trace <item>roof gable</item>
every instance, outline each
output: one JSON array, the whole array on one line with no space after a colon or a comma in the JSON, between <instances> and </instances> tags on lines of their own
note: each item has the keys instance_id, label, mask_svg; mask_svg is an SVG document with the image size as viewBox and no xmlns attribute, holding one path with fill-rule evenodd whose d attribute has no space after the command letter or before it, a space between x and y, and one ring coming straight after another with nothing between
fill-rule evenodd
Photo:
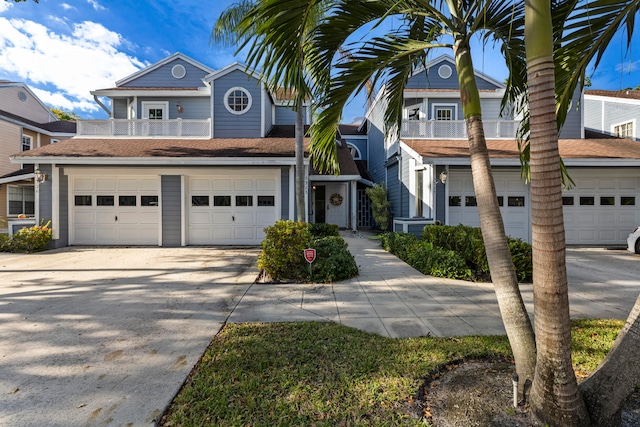
<instances>
[{"instance_id":1,"label":"roof gable","mask_svg":"<svg viewBox=\"0 0 640 427\"><path fill-rule=\"evenodd\" d=\"M458 83L456 65L454 58L448 54L444 54L428 62L423 66L416 69L409 78L406 87L410 89L414 86L421 88L450 89L458 89ZM479 89L490 89L497 90L506 87L501 82L475 69L474 72ZM450 77L443 77L441 70L442 65L449 67L449 70L443 69L451 72Z\"/></svg>"},{"instance_id":2,"label":"roof gable","mask_svg":"<svg viewBox=\"0 0 640 427\"><path fill-rule=\"evenodd\" d=\"M199 81L205 76L213 72L213 69L179 52L177 52L147 67L116 82L116 87L127 86L133 87L137 86L136 82L140 82L148 80L149 75L173 63L189 67L193 70L197 71ZM191 83L188 87L194 87ZM189 70L187 70L187 75L189 75ZM148 85L143 83L143 87Z\"/></svg>"},{"instance_id":3,"label":"roof gable","mask_svg":"<svg viewBox=\"0 0 640 427\"><path fill-rule=\"evenodd\" d=\"M256 71L247 67L247 66L238 62L235 62L218 70L212 72L203 79L208 82L211 82L224 76L234 71L240 71L246 74L250 77L256 78L258 80L262 80L262 75Z\"/></svg>"}]
</instances>

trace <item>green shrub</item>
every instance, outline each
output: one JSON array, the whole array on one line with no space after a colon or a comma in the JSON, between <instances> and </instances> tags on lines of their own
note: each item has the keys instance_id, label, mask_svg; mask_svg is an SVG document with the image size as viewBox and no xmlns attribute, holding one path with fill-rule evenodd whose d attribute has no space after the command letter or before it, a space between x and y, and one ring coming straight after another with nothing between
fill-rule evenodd
<instances>
[{"instance_id":1,"label":"green shrub","mask_svg":"<svg viewBox=\"0 0 640 427\"><path fill-rule=\"evenodd\" d=\"M531 282L533 276L532 255L532 246L528 243L518 239L509 238L509 246L512 258L518 279L521 282Z\"/></svg>"},{"instance_id":2,"label":"green shrub","mask_svg":"<svg viewBox=\"0 0 640 427\"><path fill-rule=\"evenodd\" d=\"M339 236L339 227L334 224L316 223L311 225L311 232L314 237L317 238L332 236Z\"/></svg>"},{"instance_id":3,"label":"green shrub","mask_svg":"<svg viewBox=\"0 0 640 427\"><path fill-rule=\"evenodd\" d=\"M258 267L264 270L273 280L288 280L300 282L330 282L349 278L358 274L357 266L353 257L348 250L345 241L338 235L332 235L315 238L312 233L313 228L312 224L289 221L277 221L275 225L265 228L265 238L262 243L262 250L258 259ZM311 269L304 257L304 251L308 248L316 248L316 259ZM321 234L333 233L337 231L337 226L328 225L315 228Z\"/></svg>"},{"instance_id":4,"label":"green shrub","mask_svg":"<svg viewBox=\"0 0 640 427\"><path fill-rule=\"evenodd\" d=\"M312 242L311 246L316 249L316 259L311 268L312 274L310 279L314 282L322 282L326 283L348 279L358 274L358 269L353 255L349 252L347 243L340 236L329 236L316 239Z\"/></svg>"},{"instance_id":5,"label":"green shrub","mask_svg":"<svg viewBox=\"0 0 640 427\"><path fill-rule=\"evenodd\" d=\"M471 280L475 277L464 261L456 252L439 248L428 242L421 241L411 247L412 249L407 255L406 262L424 274L426 274L437 277L444 277L454 279Z\"/></svg>"},{"instance_id":6,"label":"green shrub","mask_svg":"<svg viewBox=\"0 0 640 427\"><path fill-rule=\"evenodd\" d=\"M265 237L261 245L262 249L258 259L258 267L265 270L274 280L286 280L305 281L308 275L308 265L304 257L304 249L308 248L312 238L310 230L310 224L288 220L279 220L273 226L265 228Z\"/></svg>"},{"instance_id":7,"label":"green shrub","mask_svg":"<svg viewBox=\"0 0 640 427\"><path fill-rule=\"evenodd\" d=\"M10 236L7 234L0 234L0 252L9 252L10 250L10 241L11 243Z\"/></svg>"},{"instance_id":8,"label":"green shrub","mask_svg":"<svg viewBox=\"0 0 640 427\"><path fill-rule=\"evenodd\" d=\"M51 221L49 221L45 224L43 219L40 225L36 225L29 228L24 227L12 235L9 242L9 249L13 252L22 252L31 253L45 247L51 240L52 234Z\"/></svg>"},{"instance_id":9,"label":"green shrub","mask_svg":"<svg viewBox=\"0 0 640 427\"><path fill-rule=\"evenodd\" d=\"M414 235L409 233L395 232L388 232L381 235L381 244L383 248L403 260L407 260L407 254L413 251L413 247L421 241Z\"/></svg>"},{"instance_id":10,"label":"green shrub","mask_svg":"<svg viewBox=\"0 0 640 427\"><path fill-rule=\"evenodd\" d=\"M365 190L366 195L369 197L372 203L372 213L375 221L384 233L387 229L391 214L390 209L391 204L387 199L387 190L384 182L382 185L376 184Z\"/></svg>"},{"instance_id":11,"label":"green shrub","mask_svg":"<svg viewBox=\"0 0 640 427\"><path fill-rule=\"evenodd\" d=\"M436 247L453 251L463 258L467 266L474 272L477 279L490 280L490 274L483 240L480 228L461 225L453 226L437 225L429 225L424 227L422 235L423 240L431 243ZM531 281L532 275L532 254L531 245L519 239L507 238L518 280L522 282Z\"/></svg>"}]
</instances>

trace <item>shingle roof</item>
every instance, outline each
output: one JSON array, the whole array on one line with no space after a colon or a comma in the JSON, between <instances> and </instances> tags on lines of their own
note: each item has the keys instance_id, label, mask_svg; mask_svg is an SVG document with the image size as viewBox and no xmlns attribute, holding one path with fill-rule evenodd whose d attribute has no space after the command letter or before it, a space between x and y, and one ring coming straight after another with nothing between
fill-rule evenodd
<instances>
[{"instance_id":1,"label":"shingle roof","mask_svg":"<svg viewBox=\"0 0 640 427\"><path fill-rule=\"evenodd\" d=\"M0 179L15 177L29 174L34 173L34 165L26 165L22 168L7 174L0 176Z\"/></svg>"},{"instance_id":2,"label":"shingle roof","mask_svg":"<svg viewBox=\"0 0 640 427\"><path fill-rule=\"evenodd\" d=\"M563 139L558 141L560 154L563 158L588 159L640 159L640 143L624 139ZM436 158L464 158L469 157L468 141L464 139L458 140L434 140L402 139L404 143L423 157ZM487 140L487 145L490 157L495 159L506 158L519 158L517 142L513 140Z\"/></svg>"},{"instance_id":3,"label":"shingle roof","mask_svg":"<svg viewBox=\"0 0 640 427\"><path fill-rule=\"evenodd\" d=\"M40 123L27 119L23 117L10 112L4 110L0 110L0 115L15 121L51 132L58 133L69 133L76 134L76 121L59 120L51 122L44 123Z\"/></svg>"},{"instance_id":4,"label":"shingle roof","mask_svg":"<svg viewBox=\"0 0 640 427\"><path fill-rule=\"evenodd\" d=\"M610 90L585 90L585 94L589 95L602 96L640 100L640 90L630 90L626 89L624 90L616 90L618 91Z\"/></svg>"},{"instance_id":5,"label":"shingle roof","mask_svg":"<svg viewBox=\"0 0 640 427\"><path fill-rule=\"evenodd\" d=\"M97 139L89 138L73 138L64 141L18 154L16 157L79 157L105 158L114 157L119 158L168 157L294 157L295 141L291 138L228 138L206 139Z\"/></svg>"}]
</instances>

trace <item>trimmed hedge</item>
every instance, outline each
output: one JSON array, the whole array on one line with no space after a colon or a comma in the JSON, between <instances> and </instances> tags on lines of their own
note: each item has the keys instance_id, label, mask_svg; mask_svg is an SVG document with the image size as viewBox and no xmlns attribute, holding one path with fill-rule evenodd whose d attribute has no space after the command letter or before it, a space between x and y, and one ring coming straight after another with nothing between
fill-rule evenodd
<instances>
[{"instance_id":1,"label":"trimmed hedge","mask_svg":"<svg viewBox=\"0 0 640 427\"><path fill-rule=\"evenodd\" d=\"M337 226L331 225L316 225L288 220L280 220L270 227L265 228L265 238L262 243L262 250L258 259L258 267L274 280L301 282L311 282L324 283L347 279L358 274L358 269L353 256L348 250L346 242L339 236ZM316 249L316 259L311 268L304 258L304 251L307 247Z\"/></svg>"},{"instance_id":2,"label":"trimmed hedge","mask_svg":"<svg viewBox=\"0 0 640 427\"><path fill-rule=\"evenodd\" d=\"M424 226L421 240L412 234L404 233L383 233L381 244L387 250L425 274L440 277L479 281L490 281L490 274L483 241L480 229L462 225L455 226L433 225ZM532 281L532 252L531 245L519 239L508 238L508 242L516 272L519 282Z\"/></svg>"}]
</instances>

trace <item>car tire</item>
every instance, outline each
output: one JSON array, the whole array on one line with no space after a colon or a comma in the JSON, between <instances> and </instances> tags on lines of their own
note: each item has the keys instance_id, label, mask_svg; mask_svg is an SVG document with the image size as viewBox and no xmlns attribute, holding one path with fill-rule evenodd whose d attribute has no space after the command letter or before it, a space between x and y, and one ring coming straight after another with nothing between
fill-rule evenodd
<instances>
[{"instance_id":1,"label":"car tire","mask_svg":"<svg viewBox=\"0 0 640 427\"><path fill-rule=\"evenodd\" d=\"M636 240L635 245L635 252L636 254L640 254L640 238Z\"/></svg>"}]
</instances>

